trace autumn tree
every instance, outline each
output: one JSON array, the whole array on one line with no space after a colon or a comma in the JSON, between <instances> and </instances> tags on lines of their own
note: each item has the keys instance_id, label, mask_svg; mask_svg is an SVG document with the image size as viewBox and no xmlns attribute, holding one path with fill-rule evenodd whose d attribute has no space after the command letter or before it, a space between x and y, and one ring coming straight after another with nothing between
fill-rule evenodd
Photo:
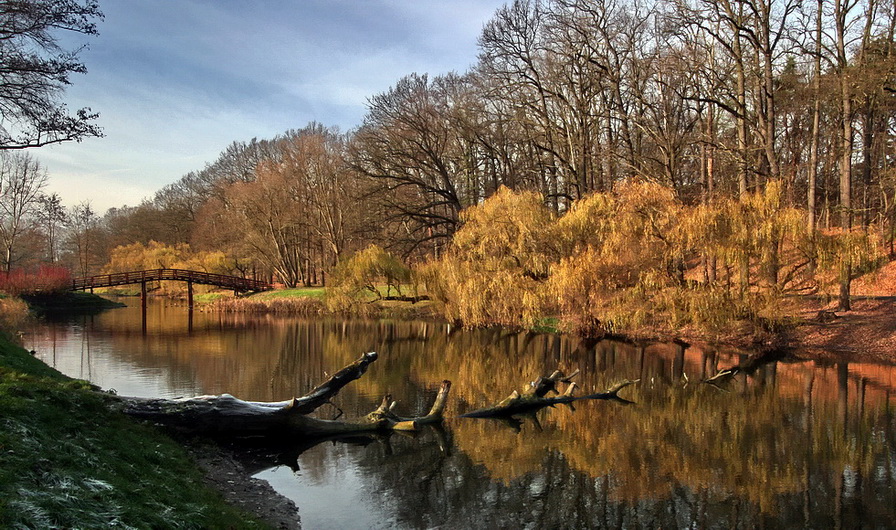
<instances>
[{"instance_id":1,"label":"autumn tree","mask_svg":"<svg viewBox=\"0 0 896 530\"><path fill-rule=\"evenodd\" d=\"M335 130L313 123L302 129L288 132L276 144L276 157L258 164L251 180L234 182L223 188L225 192L221 199L211 198L203 208L199 225L224 244L233 258L249 257L262 267L269 269L287 286L319 284L344 253L359 248L361 234L370 232L369 214L363 206L357 175L345 162L345 144L343 136Z\"/></svg>"},{"instance_id":2,"label":"autumn tree","mask_svg":"<svg viewBox=\"0 0 896 530\"><path fill-rule=\"evenodd\" d=\"M429 294L444 303L447 316L470 326L503 325L514 327L532 327L545 313L544 282L548 277L551 263L555 260L556 252L550 231L553 215L544 204L544 198L536 192L518 192L502 187L492 196L479 205L468 208L462 215L464 224L454 237L450 248L440 260L421 269L421 280Z\"/></svg>"},{"instance_id":3,"label":"autumn tree","mask_svg":"<svg viewBox=\"0 0 896 530\"><path fill-rule=\"evenodd\" d=\"M317 123L313 123L281 142L281 166L290 173L293 185L299 187L296 196L308 213L305 222L310 232L309 251L315 254L324 268L329 269L341 259L345 252L359 245L358 239L367 230L364 220L370 218L361 206L361 189L359 185L359 176L350 168L345 159L345 138L334 129L329 129Z\"/></svg>"},{"instance_id":4,"label":"autumn tree","mask_svg":"<svg viewBox=\"0 0 896 530\"><path fill-rule=\"evenodd\" d=\"M231 216L231 234L243 234L239 240L246 248L268 266L287 287L295 287L305 279L306 258L302 222L305 213L299 209L286 174L274 165L261 165L254 182L233 184L228 191L228 202L232 205Z\"/></svg>"},{"instance_id":5,"label":"autumn tree","mask_svg":"<svg viewBox=\"0 0 896 530\"><path fill-rule=\"evenodd\" d=\"M362 303L381 300L385 298L405 296L401 286L407 286L411 281L411 270L396 256L375 245L371 245L355 253L350 257L341 261L334 270L327 288L327 305L333 310L344 310Z\"/></svg>"},{"instance_id":6,"label":"autumn tree","mask_svg":"<svg viewBox=\"0 0 896 530\"><path fill-rule=\"evenodd\" d=\"M642 324L651 310L637 298L684 284L684 248L681 231L682 205L675 199L671 188L654 182L621 183L614 191L592 194L577 202L556 224L555 239L562 244L562 257L552 269L550 288L558 300L562 315L570 328L585 335L598 335Z\"/></svg>"}]
</instances>

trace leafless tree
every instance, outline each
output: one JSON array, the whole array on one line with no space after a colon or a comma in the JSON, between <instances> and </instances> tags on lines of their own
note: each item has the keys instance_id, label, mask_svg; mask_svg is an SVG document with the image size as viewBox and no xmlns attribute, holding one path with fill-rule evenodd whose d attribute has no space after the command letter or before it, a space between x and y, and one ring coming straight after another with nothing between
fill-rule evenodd
<instances>
[{"instance_id":1,"label":"leafless tree","mask_svg":"<svg viewBox=\"0 0 896 530\"><path fill-rule=\"evenodd\" d=\"M3 266L5 271L9 272L15 260L15 247L20 235L32 221L39 208L43 188L47 185L48 178L45 170L30 154L18 152L16 153L0 152L0 240L3 246Z\"/></svg>"},{"instance_id":2,"label":"leafless tree","mask_svg":"<svg viewBox=\"0 0 896 530\"><path fill-rule=\"evenodd\" d=\"M102 131L93 121L99 116L86 107L71 114L59 100L64 88L71 83L69 76L86 72L86 66L78 60L78 56L83 47L72 50L63 49L58 40L57 32L77 33L89 36L98 34L94 21L103 17L95 0L0 0L0 150L28 148L91 137L102 136Z\"/></svg>"}]
</instances>

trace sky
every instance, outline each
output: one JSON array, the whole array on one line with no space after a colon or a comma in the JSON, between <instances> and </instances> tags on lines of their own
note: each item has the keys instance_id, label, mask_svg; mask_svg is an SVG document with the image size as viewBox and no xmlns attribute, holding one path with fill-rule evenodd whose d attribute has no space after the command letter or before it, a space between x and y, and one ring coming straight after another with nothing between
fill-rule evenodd
<instances>
[{"instance_id":1,"label":"sky","mask_svg":"<svg viewBox=\"0 0 896 530\"><path fill-rule=\"evenodd\" d=\"M58 193L68 207L86 201L100 214L110 207L134 206L190 171L200 170L233 142L270 138L314 121L348 131L362 124L368 98L389 89L403 76L414 73L435 75L466 71L477 60L477 41L483 26L506 0L266 0L258 3L239 0L99 0L105 18L98 23L99 37L63 37L67 47L89 44L79 55L89 73L73 76L63 98L71 111L87 106L101 115L97 122L106 136L36 149L31 152L47 169L50 179L46 193Z\"/></svg>"}]
</instances>

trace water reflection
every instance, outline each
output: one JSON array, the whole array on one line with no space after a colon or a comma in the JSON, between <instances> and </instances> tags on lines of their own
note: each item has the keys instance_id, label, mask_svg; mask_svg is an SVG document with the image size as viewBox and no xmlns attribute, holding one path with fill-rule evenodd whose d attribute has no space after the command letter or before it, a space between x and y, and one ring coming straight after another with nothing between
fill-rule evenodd
<instances>
[{"instance_id":1,"label":"water reflection","mask_svg":"<svg viewBox=\"0 0 896 530\"><path fill-rule=\"evenodd\" d=\"M712 386L701 382L725 368L744 364L745 353L695 349L678 344L657 345L583 341L567 337L490 330L460 331L432 322L301 320L271 316L242 316L195 313L191 327L185 308L150 304L146 335L142 334L139 306L65 322L46 323L30 332L28 347L65 372L132 395L169 396L227 392L249 400L280 400L306 392L330 372L354 360L360 352L376 350L382 355L363 378L346 388L334 401L351 417L371 411L384 393L399 399L399 415L426 413L442 378L454 381L447 415L451 417L497 401L552 369L582 370L577 380L585 392L601 391L621 379L641 379L620 394L636 403L630 406L604 401L588 401L541 411L512 429L497 420L451 419L443 431L427 430L413 438L394 436L308 446L289 443L258 461L260 475L297 501L305 527L577 527L731 527L735 526L888 527L896 517L893 476L896 469L896 435L892 410L896 373L893 366L853 363L830 364L783 359L752 367Z\"/></svg>"}]
</instances>

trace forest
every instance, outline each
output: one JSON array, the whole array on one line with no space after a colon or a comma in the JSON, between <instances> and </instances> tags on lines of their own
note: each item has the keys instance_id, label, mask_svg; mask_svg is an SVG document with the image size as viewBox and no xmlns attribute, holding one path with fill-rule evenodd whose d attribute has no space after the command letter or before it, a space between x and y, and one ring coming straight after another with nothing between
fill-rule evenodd
<instances>
[{"instance_id":1,"label":"forest","mask_svg":"<svg viewBox=\"0 0 896 530\"><path fill-rule=\"evenodd\" d=\"M558 315L567 328L588 335L644 328L725 327L735 320L771 330L785 322L793 295L827 293L839 297L839 309L849 309L851 281L896 256L896 177L893 140L896 124L896 3L891 0L517 0L502 7L483 26L476 63L466 72L409 74L369 100L364 122L348 132L315 122L272 138L233 142L213 161L171 183L140 204L95 213L88 202L65 209L59 196L44 194L48 174L28 151L0 150L0 237L4 269L53 277L56 266L78 275L148 268L179 267L260 278L290 287L304 285L350 286L329 302L336 310L352 306L351 288L369 285L359 268L377 274L377 281L412 288L442 302L447 317L467 325L536 326L546 315Z\"/></svg>"}]
</instances>

